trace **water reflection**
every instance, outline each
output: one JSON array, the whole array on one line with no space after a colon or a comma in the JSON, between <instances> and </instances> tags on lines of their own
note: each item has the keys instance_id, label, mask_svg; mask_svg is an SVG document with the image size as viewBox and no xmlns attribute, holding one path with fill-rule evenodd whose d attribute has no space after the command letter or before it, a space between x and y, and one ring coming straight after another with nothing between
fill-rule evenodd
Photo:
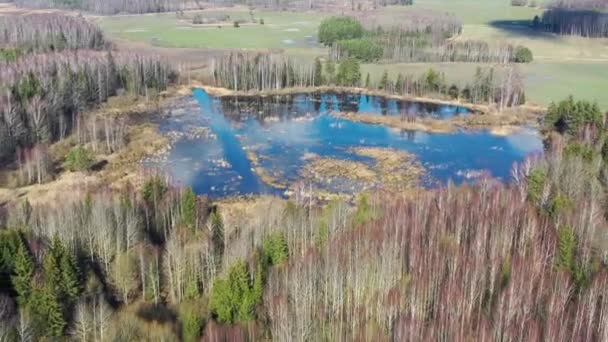
<instances>
[{"instance_id":1,"label":"water reflection","mask_svg":"<svg viewBox=\"0 0 608 342\"><path fill-rule=\"evenodd\" d=\"M462 131L446 134L438 134L413 131L401 131L382 126L353 122L327 115L333 111L365 112L381 115L425 115L443 118L468 114L465 108L406 102L363 95L325 94L311 94L278 97L214 98L202 90L196 90L194 96L201 110L190 113L188 124L206 126L216 135L215 139L183 138L177 141L166 161L162 162L179 182L192 186L196 193L217 196L253 193L284 193L282 186L270 186L261 180L259 170L287 185L302 179L300 172L311 157L317 156L350 160L371 164L371 159L354 154L349 149L355 146L393 148L414 154L427 171L427 176L420 181L427 186L434 186L452 180L456 183L472 180L483 171L507 181L513 163L521 160L528 154L542 151L542 142L534 130L524 129L507 136L495 136L486 131ZM170 118L160 125L179 131L180 125Z\"/></svg>"}]
</instances>

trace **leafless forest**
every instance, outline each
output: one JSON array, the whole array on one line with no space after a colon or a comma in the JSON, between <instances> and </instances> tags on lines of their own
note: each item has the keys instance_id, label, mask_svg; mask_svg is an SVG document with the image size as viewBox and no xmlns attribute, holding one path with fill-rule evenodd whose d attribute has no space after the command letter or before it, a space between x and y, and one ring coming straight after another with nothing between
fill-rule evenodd
<instances>
[{"instance_id":1,"label":"leafless forest","mask_svg":"<svg viewBox=\"0 0 608 342\"><path fill-rule=\"evenodd\" d=\"M294 10L321 9L336 11L342 11L346 10L359 11L372 9L392 4L405 5L411 4L411 0L304 0L214 0L98 0L16 0L15 3L19 6L33 8L55 8L76 10L109 15L124 13L131 13L136 14L166 12L206 8L220 6L244 5L264 8L284 10Z\"/></svg>"},{"instance_id":2,"label":"leafless forest","mask_svg":"<svg viewBox=\"0 0 608 342\"><path fill-rule=\"evenodd\" d=\"M125 183L113 188L109 177L94 187L73 187L54 201L29 202L26 192L16 192L13 200L0 204L0 341L270 341L608 341L608 258L605 237L608 215L608 118L596 104L571 98L550 105L539 127L546 150L512 167L510 184L483 176L475 184L398 192L387 188L360 195L352 201L335 199L316 206L308 196L295 195L291 200L264 197L232 202L212 200L174 182L163 173L147 169L129 174L115 154L107 158ZM98 116L93 110L109 100L130 98L143 107L179 80L179 67L160 56L116 51L97 27L80 17L46 14L3 19L0 28L0 161L18 180L15 191L53 182L59 159L65 174L86 177L94 174L92 153L128 152L128 114ZM494 67L479 68L464 85L453 82L431 68L420 76L384 73L378 79L362 74L357 58L318 58L310 64L278 54L233 52L212 60L208 69L214 86L254 93L321 86L363 88L388 94L424 96L486 105L499 111L525 103L524 76L511 61L518 48L506 45L494 48L483 42L445 42L462 31L462 23L454 17L434 13L380 25L377 18L360 16L365 28L384 40L383 58L401 61L468 61L501 63ZM20 5L69 8L102 13L172 11L203 4L152 0L69 1L19 0ZM311 6L312 1L253 1L256 6ZM362 9L391 1L339 2L340 6ZM422 35L428 46L416 45ZM337 5L330 0L315 4Z\"/></svg>"}]
</instances>

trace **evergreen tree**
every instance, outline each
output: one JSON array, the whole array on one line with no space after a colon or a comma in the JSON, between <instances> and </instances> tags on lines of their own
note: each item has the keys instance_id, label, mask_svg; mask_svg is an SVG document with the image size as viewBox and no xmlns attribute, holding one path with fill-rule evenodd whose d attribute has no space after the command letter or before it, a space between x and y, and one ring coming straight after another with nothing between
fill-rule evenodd
<instances>
[{"instance_id":1,"label":"evergreen tree","mask_svg":"<svg viewBox=\"0 0 608 342\"><path fill-rule=\"evenodd\" d=\"M367 73L365 81L365 88L370 89L371 85L370 75L371 74Z\"/></svg>"},{"instance_id":2,"label":"evergreen tree","mask_svg":"<svg viewBox=\"0 0 608 342\"><path fill-rule=\"evenodd\" d=\"M237 261L229 270L226 279L217 278L210 293L210 308L217 317L220 322L225 323L232 324L236 322L245 322L254 319L254 308L261 301L263 293L263 269L259 263L258 264L255 278L252 285L250 279L250 274L248 270L247 265L244 261Z\"/></svg>"},{"instance_id":3,"label":"evergreen tree","mask_svg":"<svg viewBox=\"0 0 608 342\"><path fill-rule=\"evenodd\" d=\"M191 188L187 188L182 195L181 201L182 221L189 229L193 231L196 229L197 213L197 209L196 196Z\"/></svg>"},{"instance_id":4,"label":"evergreen tree","mask_svg":"<svg viewBox=\"0 0 608 342\"><path fill-rule=\"evenodd\" d=\"M382 90L387 90L389 81L388 76L388 72L385 70L383 73L382 77L379 84L379 89Z\"/></svg>"},{"instance_id":5,"label":"evergreen tree","mask_svg":"<svg viewBox=\"0 0 608 342\"><path fill-rule=\"evenodd\" d=\"M18 245L14 261L14 272L11 278L13 286L18 296L18 301L20 305L25 305L29 300L31 293L31 284L34 273L34 264L24 243L20 238Z\"/></svg>"},{"instance_id":6,"label":"evergreen tree","mask_svg":"<svg viewBox=\"0 0 608 342\"><path fill-rule=\"evenodd\" d=\"M75 261L73 257L70 253L63 253L60 260L61 280L61 291L63 296L65 296L68 305L70 305L76 302L80 292L80 284L78 270Z\"/></svg>"},{"instance_id":7,"label":"evergreen tree","mask_svg":"<svg viewBox=\"0 0 608 342\"><path fill-rule=\"evenodd\" d=\"M216 211L212 213L210 218L211 222L211 240L214 254L216 258L217 263L220 264L223 257L225 245L224 244L224 227L223 222L220 213Z\"/></svg>"},{"instance_id":8,"label":"evergreen tree","mask_svg":"<svg viewBox=\"0 0 608 342\"><path fill-rule=\"evenodd\" d=\"M321 62L319 58L315 58L314 85L316 86L320 86L324 84L325 83L323 74L322 70L322 66Z\"/></svg>"},{"instance_id":9,"label":"evergreen tree","mask_svg":"<svg viewBox=\"0 0 608 342\"><path fill-rule=\"evenodd\" d=\"M329 84L333 84L335 75L335 64L332 60L328 60L325 65L328 78L327 83Z\"/></svg>"},{"instance_id":10,"label":"evergreen tree","mask_svg":"<svg viewBox=\"0 0 608 342\"><path fill-rule=\"evenodd\" d=\"M272 265L278 265L284 263L288 258L288 247L287 242L284 237L282 233L276 232L266 237L263 242L263 253L268 260Z\"/></svg>"},{"instance_id":11,"label":"evergreen tree","mask_svg":"<svg viewBox=\"0 0 608 342\"><path fill-rule=\"evenodd\" d=\"M404 89L404 78L402 74L400 72L395 83L395 91L398 93L403 93Z\"/></svg>"}]
</instances>

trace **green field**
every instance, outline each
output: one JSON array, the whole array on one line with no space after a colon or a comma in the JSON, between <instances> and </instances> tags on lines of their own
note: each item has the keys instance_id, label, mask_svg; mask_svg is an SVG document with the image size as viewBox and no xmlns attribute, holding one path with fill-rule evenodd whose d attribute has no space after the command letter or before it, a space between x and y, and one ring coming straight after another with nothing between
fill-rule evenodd
<instances>
[{"instance_id":1,"label":"green field","mask_svg":"<svg viewBox=\"0 0 608 342\"><path fill-rule=\"evenodd\" d=\"M264 19L264 25L251 23L241 24L240 28L235 28L229 23L218 28L218 25L192 25L190 21L178 19L175 13L134 16L125 16L105 17L100 20L100 25L106 32L112 36L130 40L144 41L156 46L190 48L211 48L218 49L241 48L290 48L315 46L317 27L324 16L316 13L278 12L255 12L255 20ZM230 20L236 20L241 19L250 20L249 12L240 10L230 11L204 11L205 16L213 16L230 15Z\"/></svg>"},{"instance_id":2,"label":"green field","mask_svg":"<svg viewBox=\"0 0 608 342\"><path fill-rule=\"evenodd\" d=\"M532 64L520 65L526 76L528 100L534 103L544 105L573 93L576 97L597 101L603 108L608 109L608 97L604 94L608 86L608 39L592 39L576 37L566 37L536 32L529 28L529 20L543 12L538 8L510 6L510 0L416 0L415 5L410 7L397 6L380 9L393 17L396 13L418 9L425 9L453 13L464 22L462 35L455 39L475 39L493 42L507 42L514 45L525 45L533 51L535 60ZM155 46L220 49L280 49L291 55L309 60L326 54L326 50L316 43L317 26L328 13L298 12L272 12L254 11L255 19L263 18L265 24L244 24L239 28L234 28L228 23L221 28L216 25L197 26L186 20L179 20L175 13L151 15L104 17L99 23L110 36L148 43ZM470 81L478 65L469 63L426 63L401 64L364 65L363 73L371 72L372 78L379 78L385 69L395 78L398 73L419 75L431 67L444 71L449 81L462 84ZM203 11L204 16L213 17L229 14L231 20L250 19L250 14L246 9L237 8L229 11ZM189 17L195 13L188 12Z\"/></svg>"}]
</instances>

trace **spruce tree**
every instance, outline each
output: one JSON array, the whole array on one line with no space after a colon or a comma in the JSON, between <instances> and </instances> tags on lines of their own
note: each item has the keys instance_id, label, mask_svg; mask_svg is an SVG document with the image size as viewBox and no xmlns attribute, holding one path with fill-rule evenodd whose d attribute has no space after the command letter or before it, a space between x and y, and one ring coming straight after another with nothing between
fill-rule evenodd
<instances>
[{"instance_id":1,"label":"spruce tree","mask_svg":"<svg viewBox=\"0 0 608 342\"><path fill-rule=\"evenodd\" d=\"M187 188L182 195L181 201L182 221L186 227L193 231L196 229L197 210L196 201L196 196L191 188Z\"/></svg>"},{"instance_id":2,"label":"spruce tree","mask_svg":"<svg viewBox=\"0 0 608 342\"><path fill-rule=\"evenodd\" d=\"M214 254L216 258L218 265L220 264L223 256L224 250L224 228L222 219L220 214L217 211L211 214L211 240Z\"/></svg>"},{"instance_id":3,"label":"spruce tree","mask_svg":"<svg viewBox=\"0 0 608 342\"><path fill-rule=\"evenodd\" d=\"M14 273L11 278L13 286L18 296L18 301L20 305L25 305L29 300L31 292L31 284L34 273L34 265L24 242L20 238L14 261Z\"/></svg>"},{"instance_id":4,"label":"spruce tree","mask_svg":"<svg viewBox=\"0 0 608 342\"><path fill-rule=\"evenodd\" d=\"M61 257L60 263L61 281L61 290L62 294L66 297L68 304L73 304L77 299L80 292L80 285L78 271L76 264L73 257L70 253L64 253Z\"/></svg>"}]
</instances>

